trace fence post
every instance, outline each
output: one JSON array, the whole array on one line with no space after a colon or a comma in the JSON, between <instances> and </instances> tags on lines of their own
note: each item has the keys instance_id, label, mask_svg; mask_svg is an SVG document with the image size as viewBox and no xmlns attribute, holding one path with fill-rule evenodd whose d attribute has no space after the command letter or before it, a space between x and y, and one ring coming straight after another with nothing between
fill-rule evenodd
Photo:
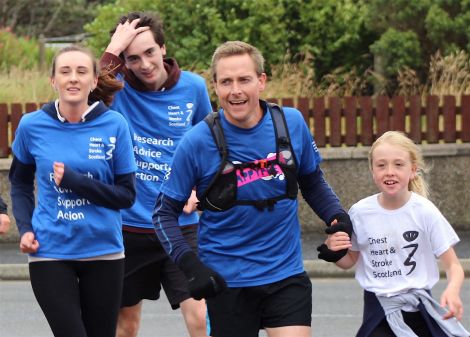
<instances>
[{"instance_id":1,"label":"fence post","mask_svg":"<svg viewBox=\"0 0 470 337\"><path fill-rule=\"evenodd\" d=\"M362 145L367 146L371 145L374 139L373 134L374 136L373 129L373 104L371 96L363 96L359 99L361 122L361 133L360 138Z\"/></svg>"},{"instance_id":2,"label":"fence post","mask_svg":"<svg viewBox=\"0 0 470 337\"><path fill-rule=\"evenodd\" d=\"M410 126L410 132L409 134L411 139L417 144L421 143L422 138L421 123L422 106L421 105L421 96L409 96L409 104Z\"/></svg>"},{"instance_id":3,"label":"fence post","mask_svg":"<svg viewBox=\"0 0 470 337\"><path fill-rule=\"evenodd\" d=\"M468 95L463 95L461 98L461 126L462 124L461 131L461 138L463 142L470 142L470 96Z\"/></svg>"},{"instance_id":4,"label":"fence post","mask_svg":"<svg viewBox=\"0 0 470 337\"><path fill-rule=\"evenodd\" d=\"M439 139L439 100L438 96L432 95L427 96L426 113L426 140L430 143L438 143Z\"/></svg>"},{"instance_id":5,"label":"fence post","mask_svg":"<svg viewBox=\"0 0 470 337\"><path fill-rule=\"evenodd\" d=\"M12 103L10 107L11 107L10 123L11 127L11 138L12 143L13 143L15 136L16 130L23 113L23 108L21 104L19 103Z\"/></svg>"},{"instance_id":6,"label":"fence post","mask_svg":"<svg viewBox=\"0 0 470 337\"><path fill-rule=\"evenodd\" d=\"M4 158L8 157L9 153L8 134L8 107L6 103L0 103L0 158Z\"/></svg>"},{"instance_id":7,"label":"fence post","mask_svg":"<svg viewBox=\"0 0 470 337\"><path fill-rule=\"evenodd\" d=\"M403 96L395 96L392 100L392 107L391 122L390 124L391 130L396 130L405 132L405 114L406 110L405 103L405 97Z\"/></svg>"},{"instance_id":8,"label":"fence post","mask_svg":"<svg viewBox=\"0 0 470 337\"><path fill-rule=\"evenodd\" d=\"M313 110L314 128L314 138L316 143L318 147L322 147L326 146L326 123L325 108L325 104L324 97L315 97L314 100Z\"/></svg>"},{"instance_id":9,"label":"fence post","mask_svg":"<svg viewBox=\"0 0 470 337\"><path fill-rule=\"evenodd\" d=\"M312 125L310 119L309 99L310 98L304 97L299 97L297 101L297 109L301 112L304 119L310 131L312 131Z\"/></svg>"},{"instance_id":10,"label":"fence post","mask_svg":"<svg viewBox=\"0 0 470 337\"><path fill-rule=\"evenodd\" d=\"M376 136L378 137L380 136L387 131L390 130L389 123L389 98L386 96L378 96L376 100L376 115L377 129Z\"/></svg>"},{"instance_id":11,"label":"fence post","mask_svg":"<svg viewBox=\"0 0 470 337\"><path fill-rule=\"evenodd\" d=\"M345 97L345 109L344 107L346 125L345 144L348 146L356 146L358 138L357 137L357 106L356 97Z\"/></svg>"},{"instance_id":12,"label":"fence post","mask_svg":"<svg viewBox=\"0 0 470 337\"><path fill-rule=\"evenodd\" d=\"M342 106L341 101L339 97L330 97L329 100L330 124L330 140L329 142L331 146L336 147L340 147L342 142L341 135L342 126L341 123L341 118Z\"/></svg>"},{"instance_id":13,"label":"fence post","mask_svg":"<svg viewBox=\"0 0 470 337\"><path fill-rule=\"evenodd\" d=\"M455 96L444 96L443 108L444 128L443 138L444 142L449 143L456 141L456 101Z\"/></svg>"}]
</instances>

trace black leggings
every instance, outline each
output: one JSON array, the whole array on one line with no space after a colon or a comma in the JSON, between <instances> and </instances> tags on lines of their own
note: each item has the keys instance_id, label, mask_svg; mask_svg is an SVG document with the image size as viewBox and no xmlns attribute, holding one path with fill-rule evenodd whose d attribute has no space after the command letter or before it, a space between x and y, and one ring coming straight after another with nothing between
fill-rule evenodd
<instances>
[{"instance_id":1,"label":"black leggings","mask_svg":"<svg viewBox=\"0 0 470 337\"><path fill-rule=\"evenodd\" d=\"M32 287L36 298L50 326L55 337L115 337L118 313L120 307L124 269L124 259L117 260L69 261L64 260L31 262L29 268Z\"/></svg>"}]
</instances>

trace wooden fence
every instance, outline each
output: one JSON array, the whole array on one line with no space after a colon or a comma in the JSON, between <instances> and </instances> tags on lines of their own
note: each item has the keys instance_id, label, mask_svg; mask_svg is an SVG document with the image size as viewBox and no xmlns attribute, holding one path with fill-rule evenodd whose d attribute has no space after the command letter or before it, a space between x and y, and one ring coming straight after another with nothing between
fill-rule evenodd
<instances>
[{"instance_id":1,"label":"wooden fence","mask_svg":"<svg viewBox=\"0 0 470 337\"><path fill-rule=\"evenodd\" d=\"M285 106L293 106L300 110L319 147L329 146L334 147L344 146L371 145L376 138L388 130L400 130L405 132L417 143L445 143L470 142L470 96L460 96L460 104L457 104L457 98L453 96L445 96L441 98L434 96L423 97L419 96L396 96L391 98L384 96L366 97L332 97L276 99L269 100ZM11 144L22 113L37 110L40 104L32 103L21 104L17 103L8 104L0 103L0 157L8 157L11 152Z\"/></svg>"}]
</instances>

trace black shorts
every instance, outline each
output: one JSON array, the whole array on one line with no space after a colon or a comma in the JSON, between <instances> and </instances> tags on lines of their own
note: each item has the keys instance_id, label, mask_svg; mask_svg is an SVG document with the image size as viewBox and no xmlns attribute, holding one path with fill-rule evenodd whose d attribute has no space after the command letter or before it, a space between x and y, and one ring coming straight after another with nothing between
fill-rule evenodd
<instances>
[{"instance_id":1,"label":"black shorts","mask_svg":"<svg viewBox=\"0 0 470 337\"><path fill-rule=\"evenodd\" d=\"M312 283L305 272L274 283L255 287L229 288L224 292L213 298L206 299L210 324L210 335L214 337L251 337L258 336L259 330L263 328L272 328L288 326L311 326L312 304Z\"/></svg>"},{"instance_id":2,"label":"black shorts","mask_svg":"<svg viewBox=\"0 0 470 337\"><path fill-rule=\"evenodd\" d=\"M174 309L178 309L181 302L191 297L188 290L188 284L185 276L182 272L167 254L157 238L156 234L146 234L123 231L125 254L125 271L123 291L121 307L137 305L142 299L157 300L160 296L160 291L162 286L171 306ZM181 231L193 250L197 252L197 225L181 226Z\"/></svg>"}]
</instances>

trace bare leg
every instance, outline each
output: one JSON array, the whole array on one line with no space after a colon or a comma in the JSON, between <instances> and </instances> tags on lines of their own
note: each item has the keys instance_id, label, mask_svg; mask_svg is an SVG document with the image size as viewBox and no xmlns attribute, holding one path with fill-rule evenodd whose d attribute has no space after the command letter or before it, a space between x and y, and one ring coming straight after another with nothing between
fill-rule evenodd
<instances>
[{"instance_id":1,"label":"bare leg","mask_svg":"<svg viewBox=\"0 0 470 337\"><path fill-rule=\"evenodd\" d=\"M140 326L142 307L142 301L137 304L133 306L126 307L122 307L119 312L117 328L117 332L116 337L136 337L138 333Z\"/></svg>"},{"instance_id":2,"label":"bare leg","mask_svg":"<svg viewBox=\"0 0 470 337\"><path fill-rule=\"evenodd\" d=\"M191 337L207 337L206 328L206 304L204 300L197 301L192 298L190 298L180 303L180 308L186 324L189 333Z\"/></svg>"},{"instance_id":3,"label":"bare leg","mask_svg":"<svg viewBox=\"0 0 470 337\"><path fill-rule=\"evenodd\" d=\"M307 326L284 326L286 327L272 328L266 328L266 331L269 337L311 337L311 327Z\"/></svg>"}]
</instances>

